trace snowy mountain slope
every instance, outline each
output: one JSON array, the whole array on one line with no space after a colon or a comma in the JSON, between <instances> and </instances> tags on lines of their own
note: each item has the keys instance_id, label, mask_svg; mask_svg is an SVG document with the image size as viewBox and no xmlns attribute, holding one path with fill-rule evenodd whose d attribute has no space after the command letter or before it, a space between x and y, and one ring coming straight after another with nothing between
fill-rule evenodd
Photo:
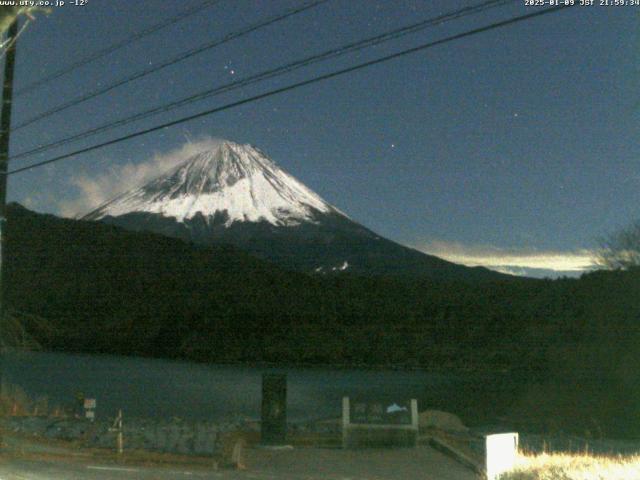
<instances>
[{"instance_id":1,"label":"snowy mountain slope","mask_svg":"<svg viewBox=\"0 0 640 480\"><path fill-rule=\"evenodd\" d=\"M173 218L179 222L191 219L198 213L206 217L225 212L228 217L225 223L226 228L235 222L254 222L265 221L276 226L292 226L304 221L313 221L314 213L339 213L337 210L297 180L279 168L260 151L251 146L224 141L215 150L202 152L188 159L172 171L141 187L117 197L88 215L84 219L96 220L109 216L117 217L134 212L146 212Z\"/></svg>"},{"instance_id":2,"label":"snowy mountain slope","mask_svg":"<svg viewBox=\"0 0 640 480\"><path fill-rule=\"evenodd\" d=\"M351 273L368 274L418 275L441 278L494 278L501 275L482 268L463 267L400 245L384 238L355 222L279 167L259 150L251 146L225 141L212 150L205 151L186 159L171 171L140 187L124 193L85 216L84 220L97 220L133 230L154 232L204 245L225 243L237 246L256 256L275 262L287 268L325 274Z\"/></svg>"}]
</instances>

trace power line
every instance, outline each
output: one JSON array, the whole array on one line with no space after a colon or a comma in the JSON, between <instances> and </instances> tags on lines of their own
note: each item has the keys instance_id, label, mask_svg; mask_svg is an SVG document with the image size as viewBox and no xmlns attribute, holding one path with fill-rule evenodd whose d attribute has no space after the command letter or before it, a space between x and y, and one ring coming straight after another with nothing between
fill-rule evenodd
<instances>
[{"instance_id":1,"label":"power line","mask_svg":"<svg viewBox=\"0 0 640 480\"><path fill-rule=\"evenodd\" d=\"M288 73L315 63L351 53L414 33L431 26L440 24L469 15L517 1L518 0L489 0L479 5L471 6L431 18L352 43L328 50L245 78L194 94L167 104L155 107L131 116L120 119L53 142L12 156L10 160L14 160L49 150L53 148L121 126L198 101Z\"/></svg>"},{"instance_id":2,"label":"power line","mask_svg":"<svg viewBox=\"0 0 640 480\"><path fill-rule=\"evenodd\" d=\"M0 58L1 60L13 46L17 41L18 39L30 24L32 20L28 17L26 21L22 26L15 36L15 37L7 39L6 42L0 45Z\"/></svg>"},{"instance_id":3,"label":"power line","mask_svg":"<svg viewBox=\"0 0 640 480\"><path fill-rule=\"evenodd\" d=\"M230 33L223 37L189 50L161 63L149 68L145 69L81 96L77 98L64 103L31 118L19 124L13 128L14 132L52 115L104 94L116 88L149 75L167 67L176 64L203 52L260 29L325 3L330 0L315 0L310 3L292 9L263 21L253 24L238 31Z\"/></svg>"},{"instance_id":4,"label":"power line","mask_svg":"<svg viewBox=\"0 0 640 480\"><path fill-rule=\"evenodd\" d=\"M86 57L75 62L70 65L55 72L20 89L15 90L15 97L28 93L49 82L65 75L80 67L88 64L158 31L174 24L205 9L218 3L223 0L206 0L196 6L184 10L178 14L157 24L151 26L120 41L95 52Z\"/></svg>"},{"instance_id":5,"label":"power line","mask_svg":"<svg viewBox=\"0 0 640 480\"><path fill-rule=\"evenodd\" d=\"M558 7L550 8L527 14L474 29L438 40L407 49L350 67L312 78L218 107L139 131L98 144L55 157L7 172L6 175L11 175L42 166L118 143L192 120L250 103L282 93L349 73L398 58L421 51L456 40L510 25L575 6L573 5L563 5Z\"/></svg>"}]
</instances>

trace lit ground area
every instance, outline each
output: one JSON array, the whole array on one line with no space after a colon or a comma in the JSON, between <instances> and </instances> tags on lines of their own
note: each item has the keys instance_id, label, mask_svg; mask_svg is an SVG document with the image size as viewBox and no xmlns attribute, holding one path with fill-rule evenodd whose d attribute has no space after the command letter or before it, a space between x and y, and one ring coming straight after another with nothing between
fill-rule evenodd
<instances>
[{"instance_id":1,"label":"lit ground area","mask_svg":"<svg viewBox=\"0 0 640 480\"><path fill-rule=\"evenodd\" d=\"M503 480L633 480L640 479L640 456L596 456L589 454L545 454L538 455L520 455L514 471L505 475Z\"/></svg>"},{"instance_id":2,"label":"lit ground area","mask_svg":"<svg viewBox=\"0 0 640 480\"><path fill-rule=\"evenodd\" d=\"M234 479L333 480L382 480L391 479L414 480L471 480L476 478L472 471L426 445L412 449L368 450L351 451L336 449L303 448L286 450L247 449L245 457L246 470L212 470L201 464L191 466L183 463L159 464L146 462L119 464L87 457L65 458L61 456L31 455L22 458L5 456L0 465L0 480L105 480L109 479L145 480L160 479L175 480L191 478L216 479Z\"/></svg>"}]
</instances>

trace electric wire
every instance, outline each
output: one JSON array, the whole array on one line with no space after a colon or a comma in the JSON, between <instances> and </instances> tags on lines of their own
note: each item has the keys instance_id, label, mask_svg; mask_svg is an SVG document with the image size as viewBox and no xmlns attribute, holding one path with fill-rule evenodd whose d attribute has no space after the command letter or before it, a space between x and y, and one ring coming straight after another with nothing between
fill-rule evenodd
<instances>
[{"instance_id":1,"label":"electric wire","mask_svg":"<svg viewBox=\"0 0 640 480\"><path fill-rule=\"evenodd\" d=\"M107 123L35 148L30 150L24 151L12 156L10 160L22 158L39 153L122 126L202 100L243 87L286 74L309 65L351 53L418 32L430 26L439 25L451 20L457 19L493 8L499 7L519 0L490 0L485 2L434 17L355 42L325 51L321 53L306 57L275 68L267 70L251 76L191 95L164 105L154 107L145 111Z\"/></svg>"},{"instance_id":2,"label":"electric wire","mask_svg":"<svg viewBox=\"0 0 640 480\"><path fill-rule=\"evenodd\" d=\"M196 55L243 36L262 28L266 27L290 17L298 14L325 3L330 0L316 0L301 6L294 8L263 21L252 24L240 30L228 34L221 38L211 41L182 53L172 58L123 78L103 87L90 92L79 97L61 104L24 121L12 128L12 131L16 131L28 126L43 119L94 98L102 95L114 89L173 65L188 59Z\"/></svg>"},{"instance_id":3,"label":"electric wire","mask_svg":"<svg viewBox=\"0 0 640 480\"><path fill-rule=\"evenodd\" d=\"M124 39L91 54L43 78L16 90L14 94L16 97L30 92L53 80L57 79L81 67L106 56L145 37L174 24L220 2L221 0L206 0L195 6L184 10L178 14L157 24L151 26Z\"/></svg>"},{"instance_id":4,"label":"electric wire","mask_svg":"<svg viewBox=\"0 0 640 480\"><path fill-rule=\"evenodd\" d=\"M4 57L11 47L15 44L18 39L30 24L32 19L27 19L14 38L0 45L0 59L4 58Z\"/></svg>"},{"instance_id":5,"label":"electric wire","mask_svg":"<svg viewBox=\"0 0 640 480\"><path fill-rule=\"evenodd\" d=\"M241 100L229 103L225 105L207 110L175 120L129 134L107 141L48 159L4 173L6 175L11 175L30 170L98 149L128 140L189 121L207 116L289 91L336 77L431 48L460 39L518 23L538 17L570 8L575 5L568 4L542 10L501 21L460 33L381 57L349 67L298 82Z\"/></svg>"}]
</instances>

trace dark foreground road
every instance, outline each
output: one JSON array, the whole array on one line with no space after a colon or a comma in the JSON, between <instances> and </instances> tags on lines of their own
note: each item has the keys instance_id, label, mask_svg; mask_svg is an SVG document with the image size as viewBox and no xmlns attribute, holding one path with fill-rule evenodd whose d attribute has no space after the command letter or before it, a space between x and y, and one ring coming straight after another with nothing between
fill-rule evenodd
<instances>
[{"instance_id":1,"label":"dark foreground road","mask_svg":"<svg viewBox=\"0 0 640 480\"><path fill-rule=\"evenodd\" d=\"M453 480L473 480L477 478L472 471L427 446L421 446L414 449L380 450L354 450L307 448L284 450L248 449L246 453L247 468L243 470L207 470L201 467L191 469L183 465L173 466L136 466L94 462L89 459L45 459L4 457L0 463L0 480L181 480L186 479L271 480Z\"/></svg>"},{"instance_id":2,"label":"dark foreground road","mask_svg":"<svg viewBox=\"0 0 640 480\"><path fill-rule=\"evenodd\" d=\"M141 467L88 464L84 465L73 462L55 461L21 460L7 460L0 467L0 480L120 480L161 480L203 479L242 478L238 477L226 476L217 472L192 471L183 468L179 469L151 467Z\"/></svg>"}]
</instances>

